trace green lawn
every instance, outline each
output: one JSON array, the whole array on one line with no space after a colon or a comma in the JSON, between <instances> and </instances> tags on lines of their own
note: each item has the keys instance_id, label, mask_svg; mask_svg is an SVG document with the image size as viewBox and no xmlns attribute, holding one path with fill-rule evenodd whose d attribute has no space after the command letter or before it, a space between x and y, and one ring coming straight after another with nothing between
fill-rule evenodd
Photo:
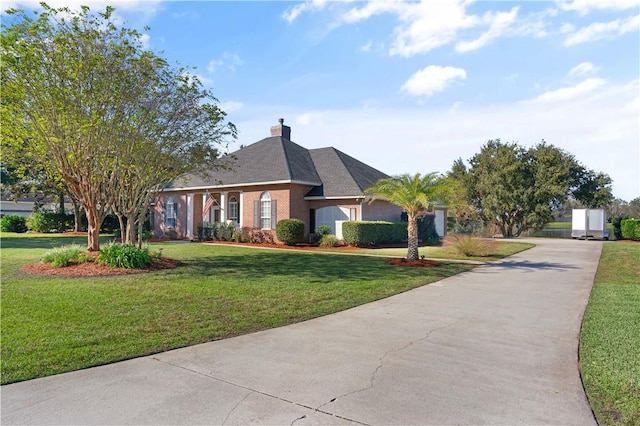
<instances>
[{"instance_id":1,"label":"green lawn","mask_svg":"<svg viewBox=\"0 0 640 426\"><path fill-rule=\"evenodd\" d=\"M600 425L640 425L640 244L631 242L605 243L588 306L585 313L580 340L580 355L582 376L587 395Z\"/></svg>"},{"instance_id":2,"label":"green lawn","mask_svg":"<svg viewBox=\"0 0 640 426\"><path fill-rule=\"evenodd\" d=\"M335 254L266 250L192 243L174 243L152 244L153 250L162 247L164 256L181 260L184 265L175 269L135 275L94 278L46 278L26 275L19 269L25 264L37 262L48 249L71 243L86 244L86 238L49 235L23 235L3 233L1 237L2 286L1 301L2 346L1 350L2 384L10 383L98 365L297 322L342 310L427 284L469 269L471 265L445 263L439 268L400 268L386 265L383 258Z\"/></svg>"},{"instance_id":3,"label":"green lawn","mask_svg":"<svg viewBox=\"0 0 640 426\"><path fill-rule=\"evenodd\" d=\"M503 258L510 255L526 250L534 246L534 244L510 241L496 241L494 253L485 257L470 257L458 254L453 246L449 245L442 247L435 247L427 246L419 248L419 255L424 256L427 258L460 260L487 261L491 261ZM402 257L407 255L407 248L390 248L368 249L362 248L358 253L395 257Z\"/></svg>"}]
</instances>

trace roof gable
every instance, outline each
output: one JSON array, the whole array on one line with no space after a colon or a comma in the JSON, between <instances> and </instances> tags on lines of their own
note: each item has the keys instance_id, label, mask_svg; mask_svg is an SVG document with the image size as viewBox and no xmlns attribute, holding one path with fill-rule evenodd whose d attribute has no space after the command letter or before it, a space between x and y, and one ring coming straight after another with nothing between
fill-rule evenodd
<instances>
[{"instance_id":1,"label":"roof gable","mask_svg":"<svg viewBox=\"0 0 640 426\"><path fill-rule=\"evenodd\" d=\"M389 177L386 174L332 147L308 150L310 154L323 185L312 189L306 196L337 197L360 196L365 189L372 185L380 179Z\"/></svg>"}]
</instances>

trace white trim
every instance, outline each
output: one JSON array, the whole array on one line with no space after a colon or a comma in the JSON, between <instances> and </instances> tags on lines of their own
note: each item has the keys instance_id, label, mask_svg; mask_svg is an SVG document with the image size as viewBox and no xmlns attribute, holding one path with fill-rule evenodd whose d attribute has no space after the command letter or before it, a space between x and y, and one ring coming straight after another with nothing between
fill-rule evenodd
<instances>
[{"instance_id":1,"label":"white trim","mask_svg":"<svg viewBox=\"0 0 640 426\"><path fill-rule=\"evenodd\" d=\"M213 185L193 187L167 188L161 192L193 191L206 190L211 190L229 188L233 188L249 186L262 186L266 185L287 184L297 184L314 186L318 186L322 184L321 182L308 182L304 181L284 180L279 181L258 182L248 183L244 183L224 185Z\"/></svg>"},{"instance_id":2,"label":"white trim","mask_svg":"<svg viewBox=\"0 0 640 426\"><path fill-rule=\"evenodd\" d=\"M186 238L194 238L194 220L193 216L194 212L193 210L194 194L189 192L186 197L186 208L187 212L186 223Z\"/></svg>"},{"instance_id":3,"label":"white trim","mask_svg":"<svg viewBox=\"0 0 640 426\"><path fill-rule=\"evenodd\" d=\"M239 215L238 222L238 226L241 227L243 226L244 202L244 195L242 191L240 191L239 196L238 215Z\"/></svg>"},{"instance_id":4,"label":"white trim","mask_svg":"<svg viewBox=\"0 0 640 426\"><path fill-rule=\"evenodd\" d=\"M305 200L312 200L310 201L317 200L346 200L350 199L355 201L356 202L366 199L365 198L364 196L334 196L330 197L318 196L307 196L309 197L304 197Z\"/></svg>"},{"instance_id":5,"label":"white trim","mask_svg":"<svg viewBox=\"0 0 640 426\"><path fill-rule=\"evenodd\" d=\"M226 211L227 203L227 198L228 192L226 191L221 191L220 194L220 222L222 223L226 223L227 219Z\"/></svg>"}]
</instances>

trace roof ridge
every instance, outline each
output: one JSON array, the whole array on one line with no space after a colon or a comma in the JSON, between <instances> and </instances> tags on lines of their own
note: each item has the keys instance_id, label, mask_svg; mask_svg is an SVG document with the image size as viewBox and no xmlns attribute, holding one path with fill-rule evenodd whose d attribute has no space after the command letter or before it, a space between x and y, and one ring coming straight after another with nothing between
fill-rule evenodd
<instances>
[{"instance_id":1,"label":"roof ridge","mask_svg":"<svg viewBox=\"0 0 640 426\"><path fill-rule=\"evenodd\" d=\"M350 178L360 190L360 191L364 191L365 187L364 189L357 180L356 180L350 167L348 167L344 160L342 156L345 156L360 163L365 164L361 162L352 157L345 153L333 147L328 147L331 149L335 152L339 160L347 171Z\"/></svg>"},{"instance_id":2,"label":"roof ridge","mask_svg":"<svg viewBox=\"0 0 640 426\"><path fill-rule=\"evenodd\" d=\"M286 166L289 179L292 179L291 161L290 160L289 153L286 146L285 145L285 138L281 136L279 136L279 141L284 155L285 161Z\"/></svg>"}]
</instances>

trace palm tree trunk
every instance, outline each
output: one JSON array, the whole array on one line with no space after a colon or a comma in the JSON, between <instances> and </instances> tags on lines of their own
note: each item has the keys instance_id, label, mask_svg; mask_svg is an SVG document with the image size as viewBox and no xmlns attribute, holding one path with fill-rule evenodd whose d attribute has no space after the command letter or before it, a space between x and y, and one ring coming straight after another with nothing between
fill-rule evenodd
<instances>
[{"instance_id":1,"label":"palm tree trunk","mask_svg":"<svg viewBox=\"0 0 640 426\"><path fill-rule=\"evenodd\" d=\"M418 260L418 248L419 244L418 239L418 231L417 220L416 216L412 215L408 217L408 247L407 260Z\"/></svg>"}]
</instances>

